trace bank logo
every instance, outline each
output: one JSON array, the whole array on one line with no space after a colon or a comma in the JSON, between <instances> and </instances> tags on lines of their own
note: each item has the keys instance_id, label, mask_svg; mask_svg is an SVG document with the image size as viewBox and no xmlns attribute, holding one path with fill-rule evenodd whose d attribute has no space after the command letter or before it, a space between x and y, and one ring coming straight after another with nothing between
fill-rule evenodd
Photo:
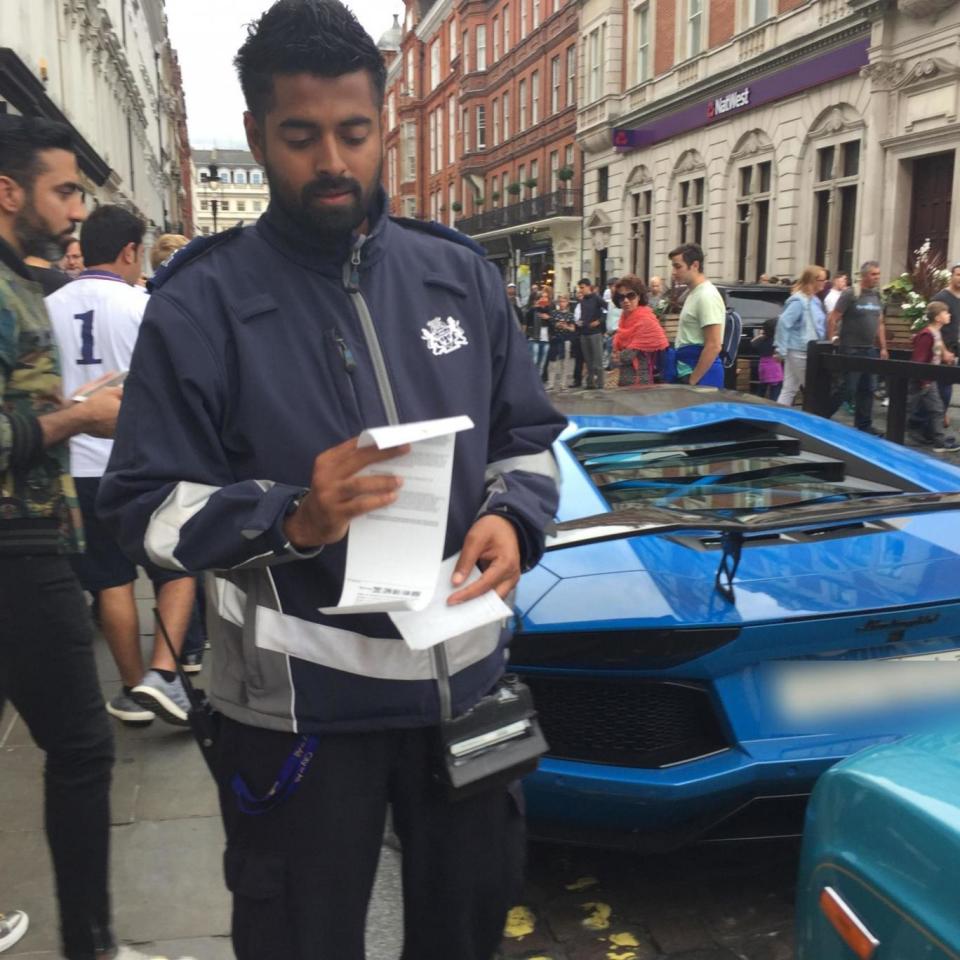
<instances>
[{"instance_id":1,"label":"bank logo","mask_svg":"<svg viewBox=\"0 0 960 960\"><path fill-rule=\"evenodd\" d=\"M448 317L445 321L438 317L430 321L428 325L421 329L421 336L434 356L442 356L453 352L468 344L467 338L458 321L452 317Z\"/></svg>"},{"instance_id":2,"label":"bank logo","mask_svg":"<svg viewBox=\"0 0 960 960\"><path fill-rule=\"evenodd\" d=\"M731 111L740 109L750 105L750 87L710 100L707 106L707 117L712 120Z\"/></svg>"}]
</instances>

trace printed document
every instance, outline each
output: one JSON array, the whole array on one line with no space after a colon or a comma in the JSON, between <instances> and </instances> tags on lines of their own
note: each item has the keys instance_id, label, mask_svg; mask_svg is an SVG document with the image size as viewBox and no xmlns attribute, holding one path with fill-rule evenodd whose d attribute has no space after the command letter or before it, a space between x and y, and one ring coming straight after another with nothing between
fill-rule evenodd
<instances>
[{"instance_id":1,"label":"printed document","mask_svg":"<svg viewBox=\"0 0 960 960\"><path fill-rule=\"evenodd\" d=\"M405 456L369 467L362 473L394 475L403 479L396 502L350 521L344 584L338 606L320 609L323 614L338 614L422 610L429 604L436 588L438 570L441 564L447 524L456 433L474 427L470 417L462 416L368 429L359 437L359 446L375 445L382 450L410 443L411 449Z\"/></svg>"}]
</instances>

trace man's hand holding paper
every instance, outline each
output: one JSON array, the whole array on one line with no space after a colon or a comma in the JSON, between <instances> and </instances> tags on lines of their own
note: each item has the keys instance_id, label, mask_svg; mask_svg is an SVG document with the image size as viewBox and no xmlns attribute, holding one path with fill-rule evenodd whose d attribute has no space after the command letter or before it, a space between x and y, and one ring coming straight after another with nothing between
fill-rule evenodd
<instances>
[{"instance_id":1,"label":"man's hand holding paper","mask_svg":"<svg viewBox=\"0 0 960 960\"><path fill-rule=\"evenodd\" d=\"M468 532L451 580L455 587L464 583L475 566L479 566L483 575L449 597L447 601L449 605L461 604L493 589L504 600L514 588L521 575L520 553L516 530L510 521L494 514L488 514L478 519Z\"/></svg>"}]
</instances>

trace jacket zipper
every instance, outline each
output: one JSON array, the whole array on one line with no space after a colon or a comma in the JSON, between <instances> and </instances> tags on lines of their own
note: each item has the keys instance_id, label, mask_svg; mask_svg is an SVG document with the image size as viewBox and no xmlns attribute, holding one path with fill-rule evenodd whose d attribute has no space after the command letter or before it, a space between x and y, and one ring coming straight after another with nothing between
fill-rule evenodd
<instances>
[{"instance_id":1,"label":"jacket zipper","mask_svg":"<svg viewBox=\"0 0 960 960\"><path fill-rule=\"evenodd\" d=\"M360 272L362 248L367 238L363 236L358 239L353 248L350 259L344 266L343 275L344 285L357 313L366 344L372 360L377 385L389 424L394 425L399 423L399 415L383 354L369 308L360 291ZM443 645L439 644L431 648L431 661L437 684L442 720L448 719L452 714L452 694Z\"/></svg>"}]
</instances>

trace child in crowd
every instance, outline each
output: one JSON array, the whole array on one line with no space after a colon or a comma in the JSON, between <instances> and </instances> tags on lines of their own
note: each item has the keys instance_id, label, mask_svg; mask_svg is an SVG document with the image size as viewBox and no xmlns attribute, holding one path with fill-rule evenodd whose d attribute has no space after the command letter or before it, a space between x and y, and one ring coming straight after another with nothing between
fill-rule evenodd
<instances>
[{"instance_id":1,"label":"child in crowd","mask_svg":"<svg viewBox=\"0 0 960 960\"><path fill-rule=\"evenodd\" d=\"M752 345L759 359L758 365L759 395L774 401L778 398L784 377L782 364L780 360L775 354L775 334L777 323L777 318L768 318L763 324L761 330L753 340Z\"/></svg>"},{"instance_id":2,"label":"child in crowd","mask_svg":"<svg viewBox=\"0 0 960 960\"><path fill-rule=\"evenodd\" d=\"M942 400L936 383L930 381L910 380L907 407L907 423L922 423L920 434L912 436L913 441L932 446L935 451L940 452L957 449L960 444L951 436L945 436L943 429L944 411ZM942 301L934 300L927 305L926 312L927 325L914 336L912 358L914 362L937 364L954 362L956 358L943 344L942 328L952 320L948 305Z\"/></svg>"}]
</instances>

